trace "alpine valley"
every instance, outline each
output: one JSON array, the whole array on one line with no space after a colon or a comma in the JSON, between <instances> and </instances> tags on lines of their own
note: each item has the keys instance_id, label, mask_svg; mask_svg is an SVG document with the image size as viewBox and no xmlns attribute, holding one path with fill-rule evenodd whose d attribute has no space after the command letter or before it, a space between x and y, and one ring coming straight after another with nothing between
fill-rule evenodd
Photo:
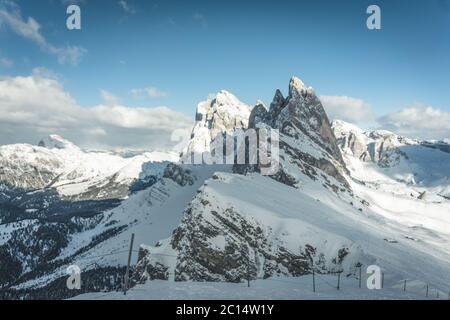
<instances>
[{"instance_id":1,"label":"alpine valley","mask_svg":"<svg viewBox=\"0 0 450 320\"><path fill-rule=\"evenodd\" d=\"M90 299L100 298L99 291L107 298L124 298L115 292L123 287L131 234L135 234L129 297L158 299L181 298L321 298L311 292L309 280L313 272L318 276L318 292L334 281L336 273L342 274L342 290L332 290L321 297L355 299L365 296L357 290L360 271L366 277L366 267L378 265L383 273L383 289L368 298L404 298L403 286L408 280L408 298L421 298L425 286L445 299L450 291L450 143L415 140L386 131L367 131L344 121L330 121L315 91L293 76L285 95L278 89L269 107L260 102L251 107L227 91L221 91L198 105L194 127L188 143L181 154L162 152L121 153L84 150L56 134L45 138L35 146L24 144L0 146L0 299L62 299L74 297ZM217 135L231 135L239 129L276 128L280 133L279 169L273 176L263 176L258 165L187 165L182 163L194 153L209 152L211 143ZM81 267L82 290L69 290L66 285L67 269L71 264ZM248 296L244 292L248 278L256 284ZM272 295L276 286L283 288Z\"/></svg>"}]
</instances>

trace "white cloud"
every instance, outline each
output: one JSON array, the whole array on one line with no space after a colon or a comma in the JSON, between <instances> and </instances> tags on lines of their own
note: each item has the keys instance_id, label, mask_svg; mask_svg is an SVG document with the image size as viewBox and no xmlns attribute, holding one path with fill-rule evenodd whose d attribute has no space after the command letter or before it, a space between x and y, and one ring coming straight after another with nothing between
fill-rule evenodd
<instances>
[{"instance_id":1,"label":"white cloud","mask_svg":"<svg viewBox=\"0 0 450 320\"><path fill-rule=\"evenodd\" d=\"M136 88L131 90L131 95L135 98L141 98L145 96L147 96L153 98L163 98L168 96L168 93L162 91L155 87L148 87L144 88Z\"/></svg>"},{"instance_id":2,"label":"white cloud","mask_svg":"<svg viewBox=\"0 0 450 320\"><path fill-rule=\"evenodd\" d=\"M112 106L119 105L120 101L120 99L111 93L105 90L101 90L100 93L103 100L106 105Z\"/></svg>"},{"instance_id":3,"label":"white cloud","mask_svg":"<svg viewBox=\"0 0 450 320\"><path fill-rule=\"evenodd\" d=\"M450 138L450 113L421 104L412 105L396 112L392 112L378 118L376 118L371 107L361 99L345 96L321 96L320 99L330 119L334 120L338 119L359 125L363 128L368 129L370 127L388 130L407 137L423 139L434 139L441 140L446 138Z\"/></svg>"},{"instance_id":4,"label":"white cloud","mask_svg":"<svg viewBox=\"0 0 450 320\"><path fill-rule=\"evenodd\" d=\"M207 27L207 23L206 19L204 15L198 12L197 12L195 13L194 13L192 17L193 17L193 19L199 22L203 28L205 28Z\"/></svg>"},{"instance_id":5,"label":"white cloud","mask_svg":"<svg viewBox=\"0 0 450 320\"><path fill-rule=\"evenodd\" d=\"M47 78L37 74L31 76L23 77L8 77L0 78L0 144L21 143L25 142L36 144L40 138L46 135L56 133L83 147L102 148L144 148L148 149L161 148L168 148L176 143L170 141L170 135L175 129L190 130L193 122L188 116L174 111L166 107L146 108L131 108L117 104L113 105L102 104L90 107L80 107L70 94L65 91L57 79Z\"/></svg>"},{"instance_id":6,"label":"white cloud","mask_svg":"<svg viewBox=\"0 0 450 320\"><path fill-rule=\"evenodd\" d=\"M375 119L374 114L370 106L362 100L356 98L345 96L321 96L320 99L330 119L335 120L342 120L357 124L364 124L371 123Z\"/></svg>"},{"instance_id":7,"label":"white cloud","mask_svg":"<svg viewBox=\"0 0 450 320\"><path fill-rule=\"evenodd\" d=\"M34 67L32 71L32 75L36 77L47 78L51 79L58 80L60 79L60 75L49 69L45 67Z\"/></svg>"},{"instance_id":8,"label":"white cloud","mask_svg":"<svg viewBox=\"0 0 450 320\"><path fill-rule=\"evenodd\" d=\"M120 0L118 3L118 5L126 12L124 13L131 14L135 14L137 12L134 6L133 6L126 1L124 0Z\"/></svg>"},{"instance_id":9,"label":"white cloud","mask_svg":"<svg viewBox=\"0 0 450 320\"><path fill-rule=\"evenodd\" d=\"M64 46L56 46L48 42L40 31L41 28L39 24L34 18L30 17L26 20L23 19L19 7L14 3L10 1L2 1L0 4L0 25L5 24L9 26L16 34L35 43L43 51L56 56L59 63L62 64L66 64L77 65L80 60L87 52L87 50L81 47L68 45Z\"/></svg>"},{"instance_id":10,"label":"white cloud","mask_svg":"<svg viewBox=\"0 0 450 320\"><path fill-rule=\"evenodd\" d=\"M383 129L389 130L399 134L413 138L430 139L436 139L441 140L445 138L450 138L450 113L425 105L417 104L412 106L404 108L400 111L389 113L377 119L377 121Z\"/></svg>"}]
</instances>

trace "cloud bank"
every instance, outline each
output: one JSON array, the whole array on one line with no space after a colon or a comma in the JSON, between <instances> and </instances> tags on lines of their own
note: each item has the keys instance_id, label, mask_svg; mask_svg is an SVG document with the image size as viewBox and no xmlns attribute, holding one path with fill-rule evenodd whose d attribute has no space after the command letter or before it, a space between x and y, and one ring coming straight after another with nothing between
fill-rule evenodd
<instances>
[{"instance_id":1,"label":"cloud bank","mask_svg":"<svg viewBox=\"0 0 450 320\"><path fill-rule=\"evenodd\" d=\"M413 138L430 139L436 139L441 140L450 138L450 113L429 106L421 105L420 104L404 108L400 111L389 113L377 119L377 120L381 127L399 134Z\"/></svg>"},{"instance_id":2,"label":"cloud bank","mask_svg":"<svg viewBox=\"0 0 450 320\"><path fill-rule=\"evenodd\" d=\"M155 87L148 87L144 88L135 88L131 90L131 95L135 98L142 98L146 96L150 97L151 98L163 98L168 96L168 93L162 91Z\"/></svg>"},{"instance_id":3,"label":"cloud bank","mask_svg":"<svg viewBox=\"0 0 450 320\"><path fill-rule=\"evenodd\" d=\"M69 93L65 91L57 79L45 77L38 72L31 76L23 77L8 77L0 78L0 144L23 143L35 144L43 137L50 134L58 134L85 148L117 149L122 148L155 150L170 149L175 143L170 140L171 135L174 130L184 130L189 132L193 123L190 117L165 107L145 108L132 108L121 105L115 97L106 91L101 92L106 103L90 107L81 107Z\"/></svg>"},{"instance_id":4,"label":"cloud bank","mask_svg":"<svg viewBox=\"0 0 450 320\"><path fill-rule=\"evenodd\" d=\"M371 107L362 100L356 98L345 96L321 96L320 99L330 119L336 119L343 120L349 122L358 124L363 123L369 123L375 121L375 117Z\"/></svg>"},{"instance_id":5,"label":"cloud bank","mask_svg":"<svg viewBox=\"0 0 450 320\"><path fill-rule=\"evenodd\" d=\"M400 135L412 138L440 140L448 140L450 137L450 113L438 109L424 104L417 104L406 107L398 111L388 113L377 118L370 105L366 103L361 99L345 96L321 96L320 98L330 120L342 120L359 125L361 128L368 129L367 124L372 128L388 130Z\"/></svg>"}]
</instances>

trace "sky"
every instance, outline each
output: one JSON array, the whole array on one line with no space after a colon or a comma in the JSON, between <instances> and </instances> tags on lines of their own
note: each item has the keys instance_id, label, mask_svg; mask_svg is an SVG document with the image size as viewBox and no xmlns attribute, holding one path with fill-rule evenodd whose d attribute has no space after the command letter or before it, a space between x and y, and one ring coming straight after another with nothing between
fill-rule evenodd
<instances>
[{"instance_id":1,"label":"sky","mask_svg":"<svg viewBox=\"0 0 450 320\"><path fill-rule=\"evenodd\" d=\"M162 0L0 0L0 144L19 143L36 143L42 135L57 133L82 146L100 148L166 148L171 145L170 136L174 130L190 130L194 118L196 106L210 94L223 89L230 91L242 101L252 105L259 99L269 106L277 87L286 93L289 79L295 75L314 88L332 119L342 119L370 129L382 128L414 138L431 139L450 139L450 0L412 1L403 0L373 1L230 0L188 1ZM68 5L76 3L81 8L81 30L67 30L66 23ZM381 10L381 30L369 30L366 25L367 6L377 4Z\"/></svg>"}]
</instances>

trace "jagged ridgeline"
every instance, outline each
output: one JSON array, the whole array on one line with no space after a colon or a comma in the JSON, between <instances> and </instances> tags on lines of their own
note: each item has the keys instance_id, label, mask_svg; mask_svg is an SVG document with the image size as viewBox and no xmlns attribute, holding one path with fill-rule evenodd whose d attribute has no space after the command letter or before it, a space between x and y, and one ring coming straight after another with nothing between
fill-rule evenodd
<instances>
[{"instance_id":1,"label":"jagged ridgeline","mask_svg":"<svg viewBox=\"0 0 450 320\"><path fill-rule=\"evenodd\" d=\"M277 229L277 223L285 223L284 219L273 213L265 220L263 208L253 207L261 188L266 189L263 193L276 202L280 192L292 192L313 185L317 188L328 190L337 198L350 199L352 195L351 189L345 177L346 171L344 162L324 108L312 89L307 87L297 78L292 78L289 85L289 94L285 99L278 89L269 110L260 102L254 107L247 106L229 93L222 91L218 95L199 105L197 113L197 121L184 155L209 151L209 145L216 135L225 132L231 136L236 129L258 129L265 128L278 129L280 133L280 168L272 177L263 177L258 174L259 168L250 168L244 165L234 165L233 172L245 175L234 175L227 173L217 173L204 184L195 198L185 209L182 221L170 239L160 242L156 248L143 247L137 269L136 280L163 279L206 281L228 281L239 282L247 277L250 265L252 278L265 278L280 274L297 276L310 273L313 267L326 272L339 269L346 259L351 267L357 262L352 258L346 258L353 246L354 253L358 251L350 241L340 241L341 245L326 249L327 238L308 237L301 233L302 225L296 232L287 227L284 233ZM275 191L271 194L266 191L271 188Z\"/></svg>"}]
</instances>

